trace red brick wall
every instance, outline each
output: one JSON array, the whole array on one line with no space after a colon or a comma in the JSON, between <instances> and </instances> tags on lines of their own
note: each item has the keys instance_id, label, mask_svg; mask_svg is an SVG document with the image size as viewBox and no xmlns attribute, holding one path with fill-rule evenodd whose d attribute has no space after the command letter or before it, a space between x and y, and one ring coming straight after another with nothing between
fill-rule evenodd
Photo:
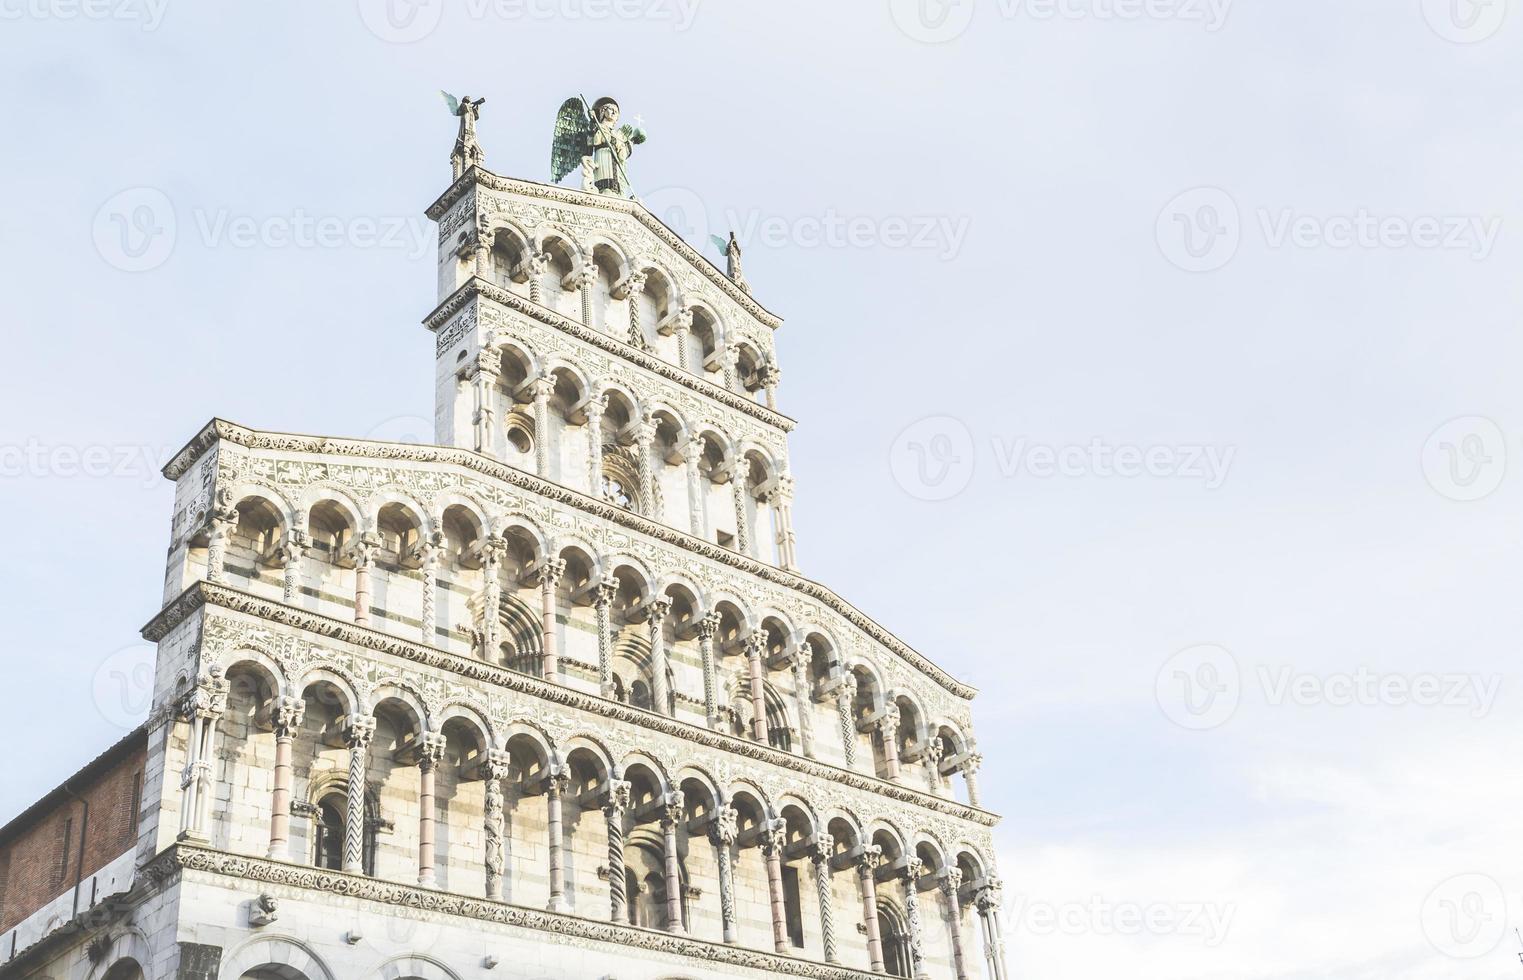
<instances>
[{"instance_id":1,"label":"red brick wall","mask_svg":"<svg viewBox=\"0 0 1523 980\"><path fill-rule=\"evenodd\" d=\"M88 878L134 845L146 751L141 744L111 766L86 780L70 780L70 790L88 802L88 824L83 802L63 793L50 794L51 804L15 829L0 846L0 932L6 931L60 895L73 889L76 879L82 877L88 890ZM84 835L83 855L79 850L82 831ZM90 901L87 893L81 896L82 905Z\"/></svg>"}]
</instances>

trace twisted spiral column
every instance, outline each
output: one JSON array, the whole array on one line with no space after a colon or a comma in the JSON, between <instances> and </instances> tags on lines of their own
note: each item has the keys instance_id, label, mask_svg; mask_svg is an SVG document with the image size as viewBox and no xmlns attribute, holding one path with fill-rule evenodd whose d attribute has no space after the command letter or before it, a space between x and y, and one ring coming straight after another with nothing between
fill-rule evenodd
<instances>
[{"instance_id":1,"label":"twisted spiral column","mask_svg":"<svg viewBox=\"0 0 1523 980\"><path fill-rule=\"evenodd\" d=\"M834 916L831 861L833 856L834 840L830 834L821 833L816 835L812 856L817 890L817 902L820 910L823 947L826 963L839 964L839 954Z\"/></svg>"},{"instance_id":2,"label":"twisted spiral column","mask_svg":"<svg viewBox=\"0 0 1523 980\"><path fill-rule=\"evenodd\" d=\"M344 872L363 874L365 816L365 796L368 760L368 750L376 730L376 722L372 716L360 715L350 719L345 731L346 742L350 751L343 867Z\"/></svg>"},{"instance_id":3,"label":"twisted spiral column","mask_svg":"<svg viewBox=\"0 0 1523 980\"><path fill-rule=\"evenodd\" d=\"M624 854L625 842L624 819L631 801L631 783L621 780L612 780L609 786L608 801L603 808L607 822L607 844L610 897L610 920L615 923L625 923L628 919L627 911L626 878Z\"/></svg>"}]
</instances>

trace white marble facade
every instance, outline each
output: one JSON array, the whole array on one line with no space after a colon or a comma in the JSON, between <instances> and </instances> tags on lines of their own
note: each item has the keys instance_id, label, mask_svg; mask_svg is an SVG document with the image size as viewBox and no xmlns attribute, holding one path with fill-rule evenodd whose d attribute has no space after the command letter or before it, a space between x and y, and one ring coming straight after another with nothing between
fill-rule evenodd
<instances>
[{"instance_id":1,"label":"white marble facade","mask_svg":"<svg viewBox=\"0 0 1523 980\"><path fill-rule=\"evenodd\" d=\"M427 212L440 225L439 306L424 321L436 338L437 446L267 433L215 420L165 468L177 488L163 610L144 631L160 647L135 880L74 933L50 938L0 973L49 978L280 980L555 978L1004 976L991 830L997 818L979 806L971 691L798 568L786 439L793 422L777 410L776 318L634 202L510 179L470 167Z\"/></svg>"}]
</instances>

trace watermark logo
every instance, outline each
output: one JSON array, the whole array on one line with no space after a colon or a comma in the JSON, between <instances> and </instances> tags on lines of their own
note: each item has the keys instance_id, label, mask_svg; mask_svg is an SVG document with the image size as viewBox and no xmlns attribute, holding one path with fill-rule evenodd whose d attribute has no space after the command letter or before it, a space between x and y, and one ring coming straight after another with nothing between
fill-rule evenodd
<instances>
[{"instance_id":1,"label":"watermark logo","mask_svg":"<svg viewBox=\"0 0 1523 980\"><path fill-rule=\"evenodd\" d=\"M1476 261L1484 261L1492 255L1502 230L1503 219L1500 215L1379 213L1365 207L1337 213L1312 213L1293 207L1258 207L1252 211L1252 225L1245 224L1239 203L1231 194L1218 187L1200 187L1182 192L1165 205L1156 219L1155 236L1163 256L1175 267L1191 273L1212 272L1223 268L1235 258L1250 227L1260 236L1265 248L1338 251L1413 250L1466 253Z\"/></svg>"},{"instance_id":2,"label":"watermark logo","mask_svg":"<svg viewBox=\"0 0 1523 980\"><path fill-rule=\"evenodd\" d=\"M139 479L147 487L157 487L162 481L162 470L175 453L172 447L128 444L112 445L46 444L32 437L25 444L0 444L0 479Z\"/></svg>"},{"instance_id":3,"label":"watermark logo","mask_svg":"<svg viewBox=\"0 0 1523 980\"><path fill-rule=\"evenodd\" d=\"M1509 0L1419 0L1426 23L1433 32L1446 41L1458 44L1472 44L1487 40L1499 32L1507 19Z\"/></svg>"},{"instance_id":4,"label":"watermark logo","mask_svg":"<svg viewBox=\"0 0 1523 980\"><path fill-rule=\"evenodd\" d=\"M1224 267L1236 256L1242 237L1241 217L1235 200L1223 190L1213 187L1199 187L1182 193L1169 202L1158 215L1155 232L1157 242L1165 258L1178 268L1190 272L1210 272Z\"/></svg>"},{"instance_id":5,"label":"watermark logo","mask_svg":"<svg viewBox=\"0 0 1523 980\"><path fill-rule=\"evenodd\" d=\"M1474 959L1491 953L1500 943L1505 935L1507 919L1507 904L1504 891L1496 880L1482 873L1467 873L1453 876L1436 886L1425 899L1420 912L1423 933L1433 947L1444 955L1458 959Z\"/></svg>"},{"instance_id":6,"label":"watermark logo","mask_svg":"<svg viewBox=\"0 0 1523 980\"><path fill-rule=\"evenodd\" d=\"M102 660L93 673L91 682L92 698L98 712L107 722L123 731L132 731L147 715L152 703L155 674L156 648L146 642L119 649Z\"/></svg>"},{"instance_id":7,"label":"watermark logo","mask_svg":"<svg viewBox=\"0 0 1523 980\"><path fill-rule=\"evenodd\" d=\"M1148 445L1112 444L1095 436L1086 444L1053 445L1033 442L1024 437L1011 440L995 437L993 448L1001 475L1008 478L1024 475L1037 479L1064 478L1135 478L1145 475L1153 478L1198 480L1209 490L1216 490L1224 484L1236 457L1237 447L1200 444L1168 445Z\"/></svg>"},{"instance_id":8,"label":"watermark logo","mask_svg":"<svg viewBox=\"0 0 1523 980\"><path fill-rule=\"evenodd\" d=\"M890 10L893 21L901 32L912 40L929 44L943 43L960 37L972 23L976 0L890 0Z\"/></svg>"},{"instance_id":9,"label":"watermark logo","mask_svg":"<svg viewBox=\"0 0 1523 980\"><path fill-rule=\"evenodd\" d=\"M1492 494L1503 482L1507 467L1507 441L1500 427L1490 419L1479 416L1467 416L1450 420L1437 428L1424 443L1421 456L1422 471L1430 487L1448 499L1463 502L1477 501Z\"/></svg>"},{"instance_id":10,"label":"watermark logo","mask_svg":"<svg viewBox=\"0 0 1523 980\"><path fill-rule=\"evenodd\" d=\"M1259 664L1246 675L1231 652L1220 645L1198 645L1178 652L1163 663L1155 678L1155 698L1164 715L1179 726L1196 732L1218 728L1233 718L1250 689L1268 707L1336 708L1364 707L1461 709L1478 719L1490 713L1501 690L1502 676L1456 672L1434 673L1406 673L1380 672L1361 665L1350 671L1310 672L1283 665Z\"/></svg>"},{"instance_id":11,"label":"watermark logo","mask_svg":"<svg viewBox=\"0 0 1523 980\"><path fill-rule=\"evenodd\" d=\"M1155 683L1155 697L1164 714L1181 727L1196 731L1212 729L1226 723L1236 712L1242 696L1241 674L1236 660L1230 651L1220 645L1204 644L1184 649L1170 657L1159 670Z\"/></svg>"},{"instance_id":12,"label":"watermark logo","mask_svg":"<svg viewBox=\"0 0 1523 980\"><path fill-rule=\"evenodd\" d=\"M932 416L920 420L905 428L894 441L889 454L890 467L895 481L910 496L923 501L934 502L951 499L967 488L974 475L976 454L971 432L961 420L948 416Z\"/></svg>"},{"instance_id":13,"label":"watermark logo","mask_svg":"<svg viewBox=\"0 0 1523 980\"><path fill-rule=\"evenodd\" d=\"M367 28L378 38L389 43L399 44L414 43L431 35L440 26L443 10L443 0L358 0L360 17Z\"/></svg>"},{"instance_id":14,"label":"watermark logo","mask_svg":"<svg viewBox=\"0 0 1523 980\"><path fill-rule=\"evenodd\" d=\"M101 205L95 215L92 228L92 237L97 252L113 267L126 272L142 272L157 268L167 261L175 247L177 226L175 210L168 196L158 189L149 187L135 187L118 192Z\"/></svg>"}]
</instances>

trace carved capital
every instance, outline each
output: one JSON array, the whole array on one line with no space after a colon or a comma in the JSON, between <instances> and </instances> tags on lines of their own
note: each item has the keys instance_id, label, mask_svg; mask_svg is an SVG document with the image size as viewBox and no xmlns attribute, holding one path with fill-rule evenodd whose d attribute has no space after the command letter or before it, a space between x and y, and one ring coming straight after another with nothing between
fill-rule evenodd
<instances>
[{"instance_id":1,"label":"carved capital","mask_svg":"<svg viewBox=\"0 0 1523 980\"><path fill-rule=\"evenodd\" d=\"M943 892L950 896L955 896L962 884L963 874L961 870L956 868L949 868L942 875L940 884Z\"/></svg>"},{"instance_id":2,"label":"carved capital","mask_svg":"<svg viewBox=\"0 0 1523 980\"><path fill-rule=\"evenodd\" d=\"M369 746L376 732L376 721L374 717L369 715L354 715L349 717L344 729L344 736L346 744L351 750L364 750Z\"/></svg>"},{"instance_id":3,"label":"carved capital","mask_svg":"<svg viewBox=\"0 0 1523 980\"><path fill-rule=\"evenodd\" d=\"M302 723L305 707L304 699L297 697L277 697L271 705L271 721L273 732L277 738L292 738Z\"/></svg>"},{"instance_id":4,"label":"carved capital","mask_svg":"<svg viewBox=\"0 0 1523 980\"><path fill-rule=\"evenodd\" d=\"M510 777L512 771L510 757L506 751L494 749L488 751L487 756L481 766L481 777L490 785Z\"/></svg>"},{"instance_id":5,"label":"carved capital","mask_svg":"<svg viewBox=\"0 0 1523 980\"><path fill-rule=\"evenodd\" d=\"M720 625L721 618L717 611L706 615L696 622L696 630L698 638L703 641L712 641L716 634Z\"/></svg>"},{"instance_id":6,"label":"carved capital","mask_svg":"<svg viewBox=\"0 0 1523 980\"><path fill-rule=\"evenodd\" d=\"M619 586L618 580L610 576L599 581L593 591L595 605L605 607L611 605L617 595Z\"/></svg>"},{"instance_id":7,"label":"carved capital","mask_svg":"<svg viewBox=\"0 0 1523 980\"><path fill-rule=\"evenodd\" d=\"M1002 897L1002 883L996 878L991 877L985 885L978 890L974 897L976 907L981 914L988 914L999 909Z\"/></svg>"},{"instance_id":8,"label":"carved capital","mask_svg":"<svg viewBox=\"0 0 1523 980\"><path fill-rule=\"evenodd\" d=\"M859 875L865 878L873 877L883 862L882 848L878 845L864 845L856 860L856 864Z\"/></svg>"},{"instance_id":9,"label":"carved capital","mask_svg":"<svg viewBox=\"0 0 1523 980\"><path fill-rule=\"evenodd\" d=\"M653 627L658 627L670 613L672 602L669 598L662 596L646 603L646 609L648 620Z\"/></svg>"},{"instance_id":10,"label":"carved capital","mask_svg":"<svg viewBox=\"0 0 1523 980\"><path fill-rule=\"evenodd\" d=\"M662 803L662 822L663 828L673 827L680 824L685 815L685 801L683 791L675 790L666 794Z\"/></svg>"},{"instance_id":11,"label":"carved capital","mask_svg":"<svg viewBox=\"0 0 1523 980\"><path fill-rule=\"evenodd\" d=\"M738 838L738 814L734 806L729 804L723 804L715 812L710 829L711 837L715 843L721 846L732 846Z\"/></svg>"},{"instance_id":12,"label":"carved capital","mask_svg":"<svg viewBox=\"0 0 1523 980\"><path fill-rule=\"evenodd\" d=\"M443 758L446 747L446 739L442 733L434 732L425 732L420 737L417 748L417 759L419 767L425 771L434 771Z\"/></svg>"},{"instance_id":13,"label":"carved capital","mask_svg":"<svg viewBox=\"0 0 1523 980\"><path fill-rule=\"evenodd\" d=\"M766 821L760 831L759 844L765 855L769 857L776 856L781 857L787 838L787 822L781 818L774 818Z\"/></svg>"},{"instance_id":14,"label":"carved capital","mask_svg":"<svg viewBox=\"0 0 1523 980\"><path fill-rule=\"evenodd\" d=\"M630 807L632 798L632 786L630 782L623 780L610 780L607 796L607 801L604 806L605 813L611 818L621 817Z\"/></svg>"},{"instance_id":15,"label":"carved capital","mask_svg":"<svg viewBox=\"0 0 1523 980\"><path fill-rule=\"evenodd\" d=\"M811 856L815 862L828 862L834 856L834 837L828 833L817 833L815 836Z\"/></svg>"},{"instance_id":16,"label":"carved capital","mask_svg":"<svg viewBox=\"0 0 1523 980\"><path fill-rule=\"evenodd\" d=\"M539 579L542 590L553 591L563 576L567 566L566 560L559 558L545 560L541 565L539 572Z\"/></svg>"},{"instance_id":17,"label":"carved capital","mask_svg":"<svg viewBox=\"0 0 1523 980\"><path fill-rule=\"evenodd\" d=\"M542 375L532 380L529 384L529 388L535 401L540 402L548 401L553 396L555 388L555 378L550 375Z\"/></svg>"},{"instance_id":18,"label":"carved capital","mask_svg":"<svg viewBox=\"0 0 1523 980\"><path fill-rule=\"evenodd\" d=\"M907 857L902 874L907 883L913 886L922 875L924 870L924 864L923 860L917 857Z\"/></svg>"}]
</instances>

